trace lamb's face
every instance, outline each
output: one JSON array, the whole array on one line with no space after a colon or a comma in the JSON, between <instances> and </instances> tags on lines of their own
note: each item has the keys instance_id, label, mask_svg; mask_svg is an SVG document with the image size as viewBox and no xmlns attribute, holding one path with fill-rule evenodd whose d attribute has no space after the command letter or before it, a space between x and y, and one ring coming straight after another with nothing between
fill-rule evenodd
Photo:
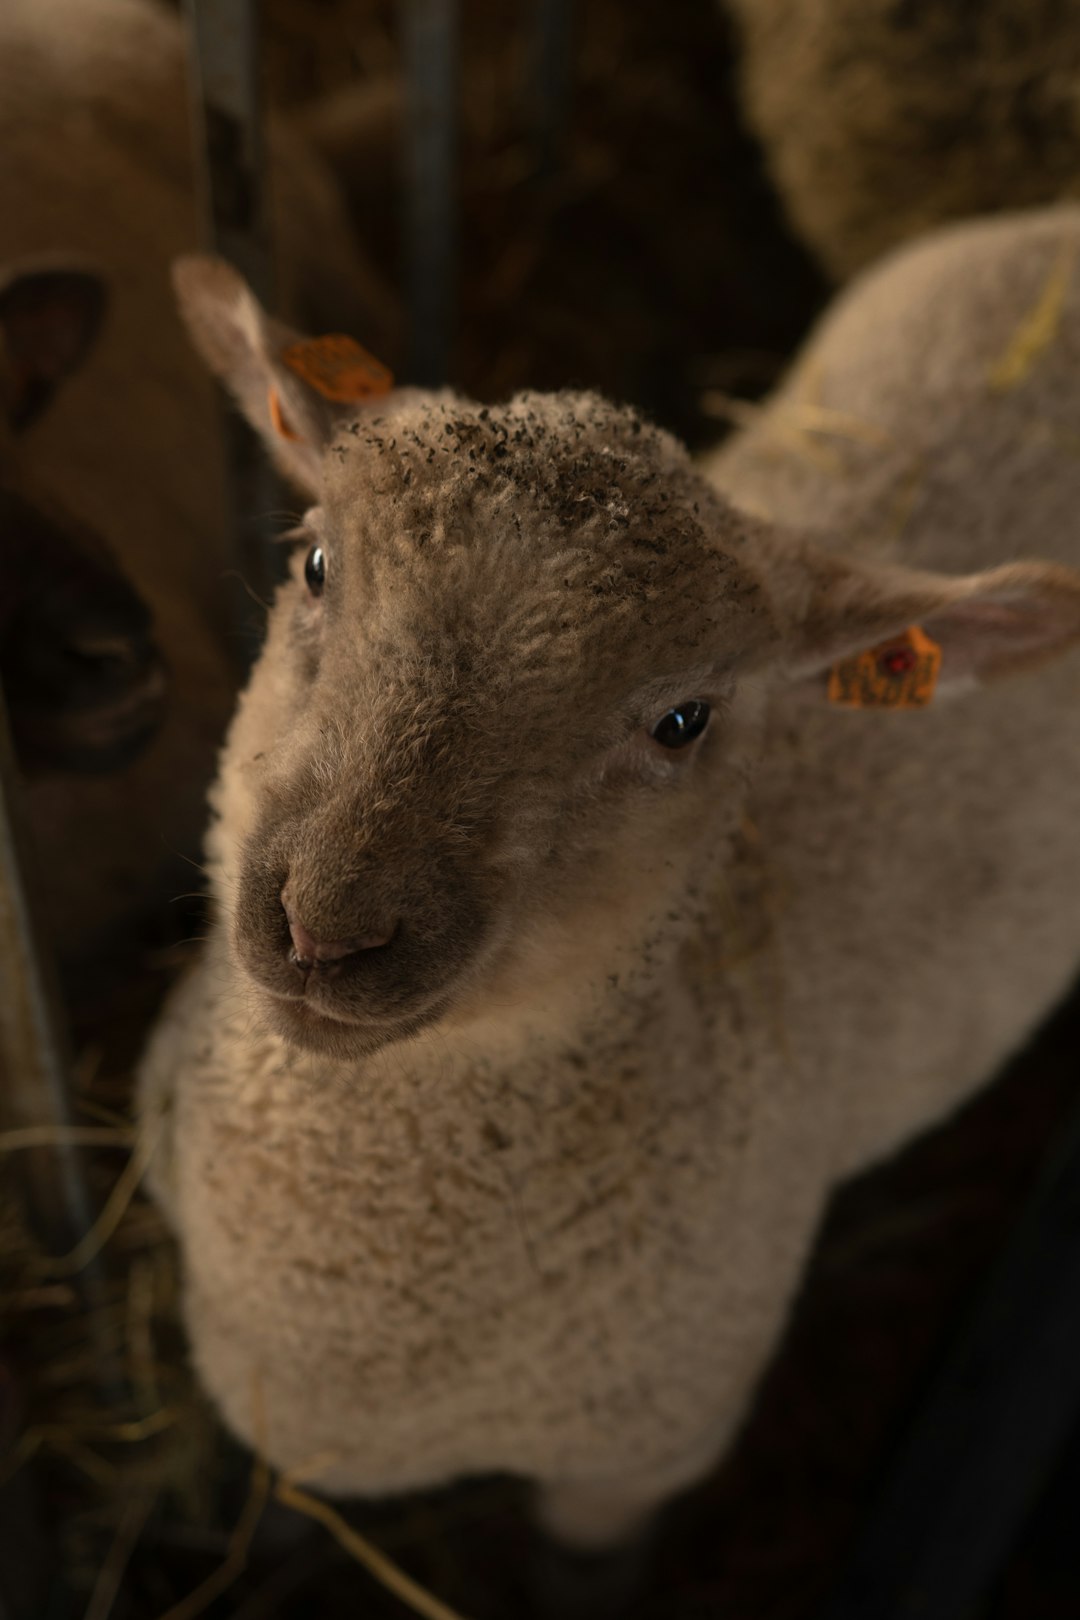
<instances>
[{"instance_id":1,"label":"lamb's face","mask_svg":"<svg viewBox=\"0 0 1080 1620\"><path fill-rule=\"evenodd\" d=\"M629 911L651 916L668 904L733 788L742 730L733 700L736 665L772 631L756 582L715 537L730 519L668 438L596 399L525 397L497 411L453 401L418 403L348 429L327 455L324 498L305 518L288 582L275 604L268 643L229 742L220 827L233 946L273 1025L295 1043L348 1056L373 1049L437 1019L479 991L499 999L538 936L555 924L599 932Z\"/></svg>"},{"instance_id":2,"label":"lamb's face","mask_svg":"<svg viewBox=\"0 0 1080 1620\"><path fill-rule=\"evenodd\" d=\"M694 473L679 446L635 417L588 395L524 396L497 410L428 395L371 404L388 375L346 338L310 342L270 319L227 263L192 257L174 267L180 306L203 358L228 384L291 478L315 496L256 671L226 745L212 844L230 941L272 1024L296 1043L351 1058L445 1017L469 1020L485 1002L500 1018L514 1000L541 1015L574 979L598 986L650 962L705 903L702 864L734 819L760 691L789 688L797 703L826 701L835 662L859 652L896 699L893 639L917 624L932 647L937 693L969 691L988 678L1039 663L1080 641L1080 575L1033 561L954 579L846 558L737 514Z\"/></svg>"}]
</instances>

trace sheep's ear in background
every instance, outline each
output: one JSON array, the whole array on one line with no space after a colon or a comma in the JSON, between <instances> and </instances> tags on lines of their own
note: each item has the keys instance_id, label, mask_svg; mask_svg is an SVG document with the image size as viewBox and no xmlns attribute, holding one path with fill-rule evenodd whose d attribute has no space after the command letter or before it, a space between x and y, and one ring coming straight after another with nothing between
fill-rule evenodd
<instances>
[{"instance_id":1,"label":"sheep's ear in background","mask_svg":"<svg viewBox=\"0 0 1080 1620\"><path fill-rule=\"evenodd\" d=\"M202 256L188 256L173 262L173 278L180 310L198 352L213 373L226 384L246 416L266 442L284 474L310 496L317 494L322 453L343 419L356 415L356 406L387 395L393 387L392 374L351 338L339 335L307 339L266 314L241 276L224 260Z\"/></svg>"},{"instance_id":2,"label":"sheep's ear in background","mask_svg":"<svg viewBox=\"0 0 1080 1620\"><path fill-rule=\"evenodd\" d=\"M952 577L883 566L858 565L806 551L802 589L788 596L799 605L785 635L786 663L799 687L835 704L850 707L922 707L936 698L958 695L995 678L1035 667L1080 643L1080 572L1053 564L1023 561L967 576Z\"/></svg>"},{"instance_id":3,"label":"sheep's ear in background","mask_svg":"<svg viewBox=\"0 0 1080 1620\"><path fill-rule=\"evenodd\" d=\"M21 432L43 412L61 381L81 365L97 337L107 304L105 283L100 275L88 268L64 265L48 259L15 265L0 271L0 409L12 431Z\"/></svg>"}]
</instances>

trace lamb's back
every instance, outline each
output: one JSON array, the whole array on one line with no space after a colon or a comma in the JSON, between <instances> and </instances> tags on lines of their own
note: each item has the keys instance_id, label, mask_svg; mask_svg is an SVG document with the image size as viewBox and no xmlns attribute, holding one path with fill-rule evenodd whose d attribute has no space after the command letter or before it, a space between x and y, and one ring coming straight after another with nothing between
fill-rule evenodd
<instances>
[{"instance_id":1,"label":"lamb's back","mask_svg":"<svg viewBox=\"0 0 1080 1620\"><path fill-rule=\"evenodd\" d=\"M898 714L829 710L823 691L778 701L751 812L779 906L774 937L792 1041L818 1086L847 1101L840 1163L853 1165L888 1149L984 1080L1064 991L1080 959L1080 728L1078 655L1073 651L1043 670L998 681L925 710ZM776 399L711 461L710 474L732 499L842 550L962 574L1024 557L1080 565L1080 209L1063 208L950 228L892 257L857 281L820 325Z\"/></svg>"}]
</instances>

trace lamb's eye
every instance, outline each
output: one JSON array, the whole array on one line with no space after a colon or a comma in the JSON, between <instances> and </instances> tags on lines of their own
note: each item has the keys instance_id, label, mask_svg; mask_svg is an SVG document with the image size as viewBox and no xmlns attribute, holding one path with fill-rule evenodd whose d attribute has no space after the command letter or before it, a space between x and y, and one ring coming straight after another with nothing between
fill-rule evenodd
<instances>
[{"instance_id":1,"label":"lamb's eye","mask_svg":"<svg viewBox=\"0 0 1080 1620\"><path fill-rule=\"evenodd\" d=\"M699 700L691 700L682 703L666 712L653 728L651 734L653 739L669 750L682 748L701 736L707 725L710 714L710 704Z\"/></svg>"},{"instance_id":2,"label":"lamb's eye","mask_svg":"<svg viewBox=\"0 0 1080 1620\"><path fill-rule=\"evenodd\" d=\"M311 547L306 558L304 571L306 583L311 594L316 597L321 594L325 585L326 567L325 554L320 546L316 545Z\"/></svg>"}]
</instances>

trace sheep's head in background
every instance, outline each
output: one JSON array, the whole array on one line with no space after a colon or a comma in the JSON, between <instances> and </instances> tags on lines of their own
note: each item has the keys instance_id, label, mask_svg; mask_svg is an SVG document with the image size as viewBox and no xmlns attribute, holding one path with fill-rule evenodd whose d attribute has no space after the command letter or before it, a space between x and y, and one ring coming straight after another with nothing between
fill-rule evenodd
<instances>
[{"instance_id":1,"label":"sheep's head in background","mask_svg":"<svg viewBox=\"0 0 1080 1620\"><path fill-rule=\"evenodd\" d=\"M109 771L128 763L152 737L162 717L165 681L146 606L109 556L105 543L19 476L18 439L48 405L59 382L80 365L96 337L105 306L104 286L96 273L48 261L15 267L0 279L0 673L21 763L31 770Z\"/></svg>"},{"instance_id":2,"label":"sheep's head in background","mask_svg":"<svg viewBox=\"0 0 1080 1620\"><path fill-rule=\"evenodd\" d=\"M197 344L313 504L299 529L292 571L272 610L267 643L226 745L212 844L234 947L274 1028L300 1045L350 1058L491 998L544 1005L552 963L611 968L623 949L627 974L686 933L706 905L710 867L738 817L767 694L818 701L835 661L919 623L942 650L942 691L1037 660L1080 636L1080 584L1068 570L1030 562L959 579L843 560L737 513L700 477L679 445L634 414L589 395L522 395L498 408L404 390L364 407L328 400L291 332L265 316L237 275L220 262L191 258L176 269L181 305Z\"/></svg>"}]
</instances>

